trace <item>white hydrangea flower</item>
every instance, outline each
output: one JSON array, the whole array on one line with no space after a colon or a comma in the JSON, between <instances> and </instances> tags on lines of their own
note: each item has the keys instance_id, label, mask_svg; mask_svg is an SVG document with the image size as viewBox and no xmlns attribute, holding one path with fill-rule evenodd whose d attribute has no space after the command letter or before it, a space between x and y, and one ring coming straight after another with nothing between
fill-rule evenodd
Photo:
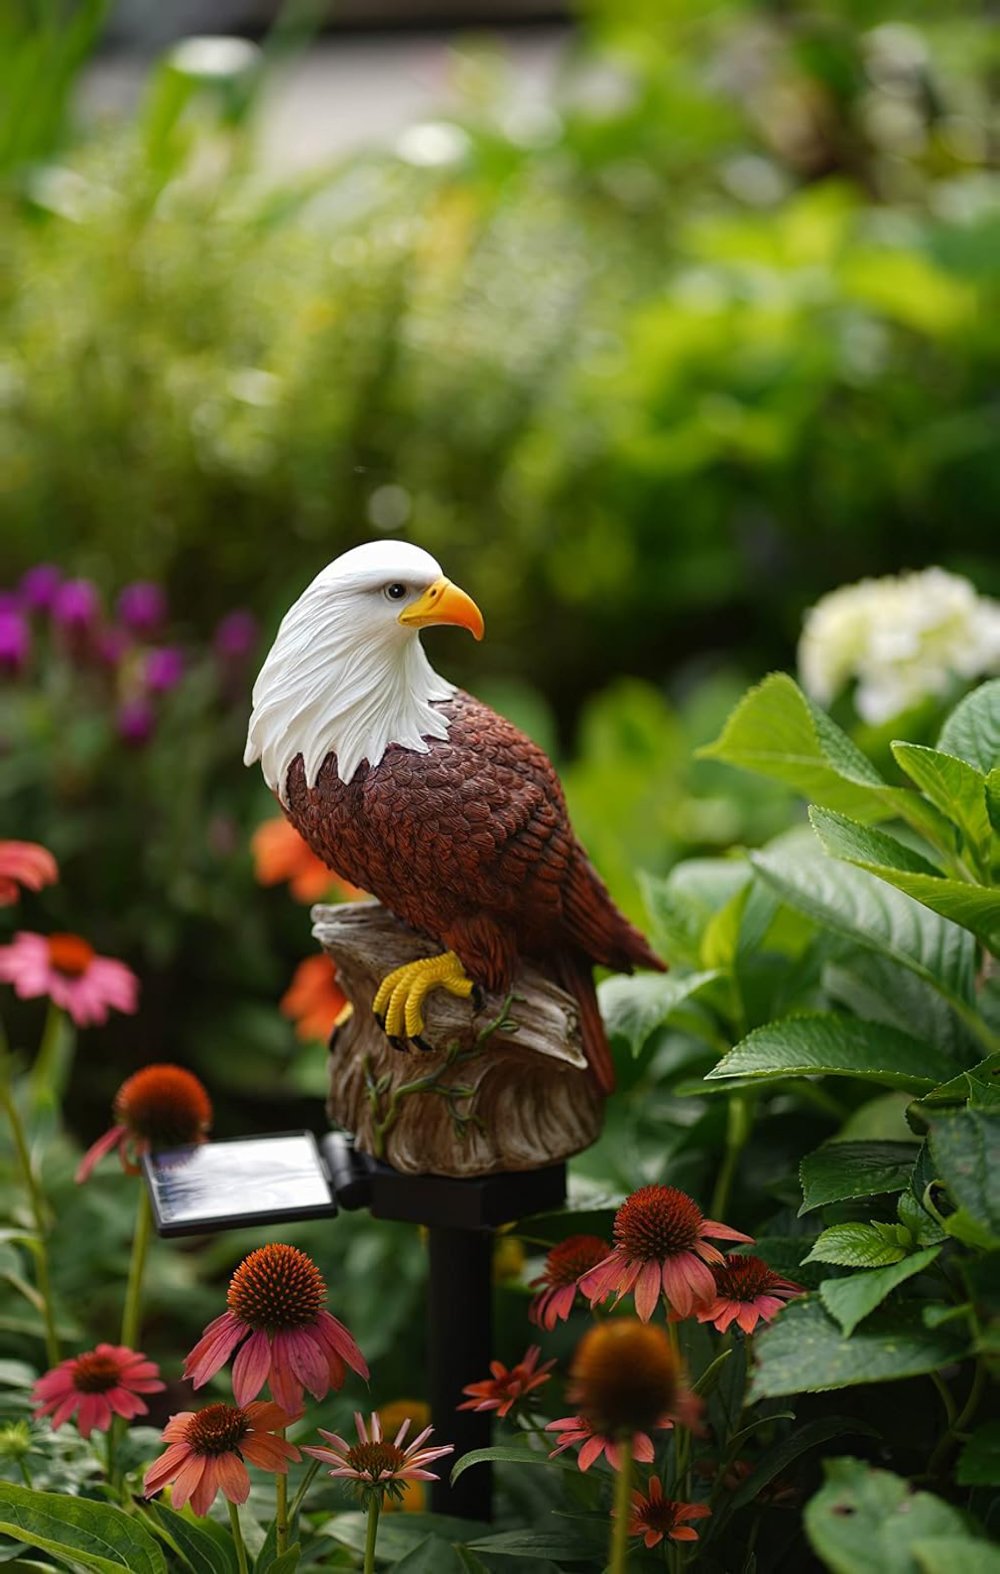
<instances>
[{"instance_id":1,"label":"white hydrangea flower","mask_svg":"<svg viewBox=\"0 0 1000 1574\"><path fill-rule=\"evenodd\" d=\"M883 723L930 695L945 695L956 679L968 679L1000 673L1000 602L979 596L970 581L935 566L924 571L863 581L842 587L823 598L806 613L798 651L798 668L804 689L821 704L828 704L852 681L856 683L855 706L862 719L871 724Z\"/></svg>"}]
</instances>

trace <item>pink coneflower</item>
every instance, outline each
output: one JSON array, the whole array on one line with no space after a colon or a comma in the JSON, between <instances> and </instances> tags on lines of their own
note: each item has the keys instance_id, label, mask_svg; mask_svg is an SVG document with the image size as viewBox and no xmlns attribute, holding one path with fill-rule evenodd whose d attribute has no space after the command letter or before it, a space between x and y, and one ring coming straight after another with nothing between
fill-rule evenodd
<instances>
[{"instance_id":1,"label":"pink coneflower","mask_svg":"<svg viewBox=\"0 0 1000 1574\"><path fill-rule=\"evenodd\" d=\"M0 840L0 906L10 905L18 899L20 886L35 892L58 879L58 868L55 858L47 849L36 843L14 840Z\"/></svg>"},{"instance_id":2,"label":"pink coneflower","mask_svg":"<svg viewBox=\"0 0 1000 1574\"><path fill-rule=\"evenodd\" d=\"M690 1542L699 1540L697 1532L687 1522L708 1517L712 1511L706 1504L678 1502L664 1497L661 1480L655 1476L650 1480L647 1494L637 1490L632 1493L628 1531L629 1536L641 1536L647 1549L655 1547L666 1537L677 1542ZM612 1515L618 1512L612 1508Z\"/></svg>"},{"instance_id":3,"label":"pink coneflower","mask_svg":"<svg viewBox=\"0 0 1000 1574\"><path fill-rule=\"evenodd\" d=\"M100 1025L106 1021L111 1008L130 1015L136 1011L138 1002L138 978L126 965L116 960L98 956L88 942L73 934L58 933L47 936L22 931L16 934L12 943L0 947L0 982L11 983L18 997L25 999L48 995L53 1003L66 1011L78 1026Z\"/></svg>"},{"instance_id":4,"label":"pink coneflower","mask_svg":"<svg viewBox=\"0 0 1000 1574\"><path fill-rule=\"evenodd\" d=\"M713 1269L716 1288L716 1298L697 1310L698 1322L713 1323L718 1332L725 1332L734 1321L747 1334L752 1333L760 1320L770 1321L788 1300L805 1292L804 1288L778 1275L761 1259L752 1255L729 1255Z\"/></svg>"},{"instance_id":5,"label":"pink coneflower","mask_svg":"<svg viewBox=\"0 0 1000 1574\"><path fill-rule=\"evenodd\" d=\"M125 1081L116 1094L113 1106L115 1124L94 1143L84 1156L76 1172L77 1183L87 1180L95 1166L104 1155L117 1149L124 1169L129 1173L138 1173L137 1158L143 1153L188 1146L204 1141L212 1121L212 1105L205 1088L194 1074L179 1066L154 1064L143 1068Z\"/></svg>"},{"instance_id":6,"label":"pink coneflower","mask_svg":"<svg viewBox=\"0 0 1000 1574\"><path fill-rule=\"evenodd\" d=\"M619 1439L615 1439L595 1429L594 1425L580 1414L555 1420L547 1424L546 1430L559 1434L559 1441L548 1457L553 1458L572 1446L581 1445L578 1460L579 1469L585 1472L603 1453L614 1470L620 1469ZM637 1431L632 1434L632 1456L637 1462L650 1463L654 1460L654 1447L648 1433ZM664 1427L671 1427L674 1423L666 1416L660 1424Z\"/></svg>"},{"instance_id":7,"label":"pink coneflower","mask_svg":"<svg viewBox=\"0 0 1000 1574\"><path fill-rule=\"evenodd\" d=\"M556 1245L548 1252L542 1274L531 1282L532 1286L542 1286L540 1292L532 1301L528 1310L529 1321L551 1332L558 1320L569 1319L578 1290L578 1279L607 1258L609 1249L606 1241L594 1235L575 1235Z\"/></svg>"},{"instance_id":8,"label":"pink coneflower","mask_svg":"<svg viewBox=\"0 0 1000 1574\"><path fill-rule=\"evenodd\" d=\"M289 1461L299 1461L300 1450L276 1434L297 1419L270 1402L258 1402L242 1407L219 1403L208 1406L200 1412L181 1412L171 1417L162 1435L168 1449L146 1471L143 1494L148 1498L172 1481L171 1507L181 1509L189 1500L194 1514L205 1517L219 1490L233 1504L245 1503L251 1487L245 1461L275 1474L287 1474Z\"/></svg>"},{"instance_id":9,"label":"pink coneflower","mask_svg":"<svg viewBox=\"0 0 1000 1574\"><path fill-rule=\"evenodd\" d=\"M69 633L92 631L100 615L100 596L96 586L91 581L84 579L63 581L54 591L50 604L53 618L56 624Z\"/></svg>"},{"instance_id":10,"label":"pink coneflower","mask_svg":"<svg viewBox=\"0 0 1000 1574\"><path fill-rule=\"evenodd\" d=\"M125 1347L101 1343L93 1350L63 1361L35 1382L32 1396L36 1406L35 1419L50 1415L53 1427L58 1428L77 1411L76 1425L81 1435L88 1439L92 1430L107 1431L115 1414L130 1420L149 1411L140 1395L164 1390L166 1385L160 1380L158 1367L143 1354Z\"/></svg>"},{"instance_id":11,"label":"pink coneflower","mask_svg":"<svg viewBox=\"0 0 1000 1574\"><path fill-rule=\"evenodd\" d=\"M751 1238L723 1224L705 1219L693 1199L675 1187L651 1184L634 1192L616 1212L613 1229L615 1248L605 1260L581 1278L580 1287L592 1305L614 1294L617 1303L626 1295L634 1292L636 1312L647 1323L662 1292L666 1303L681 1317L689 1316L699 1304L715 1299L716 1287L710 1265L723 1263L723 1255L706 1237L753 1243Z\"/></svg>"},{"instance_id":12,"label":"pink coneflower","mask_svg":"<svg viewBox=\"0 0 1000 1574\"><path fill-rule=\"evenodd\" d=\"M328 1287L311 1257L294 1246L274 1242L249 1253L233 1275L227 1297L229 1309L211 1323L186 1360L184 1374L198 1388L208 1381L239 1347L232 1373L234 1397L243 1406L269 1382L274 1399L286 1410L299 1410L305 1387L317 1400L344 1384L346 1364L366 1380L370 1372L349 1330L324 1308Z\"/></svg>"},{"instance_id":13,"label":"pink coneflower","mask_svg":"<svg viewBox=\"0 0 1000 1574\"><path fill-rule=\"evenodd\" d=\"M115 721L116 729L120 738L129 747L139 749L144 747L152 738L156 725L156 714L148 699L143 696L136 696L122 702L117 711Z\"/></svg>"},{"instance_id":14,"label":"pink coneflower","mask_svg":"<svg viewBox=\"0 0 1000 1574\"><path fill-rule=\"evenodd\" d=\"M437 1476L426 1468L428 1464L453 1452L453 1445L422 1446L434 1430L428 1425L404 1447L406 1435L411 1423L405 1418L391 1443L383 1438L381 1422L377 1413L372 1414L369 1429L360 1413L355 1413L355 1420L359 1441L353 1445L335 1434L319 1429L331 1447L305 1447L304 1452L334 1467L329 1471L330 1477L347 1479L356 1483L364 1499L375 1493L402 1500L405 1482L438 1480Z\"/></svg>"},{"instance_id":15,"label":"pink coneflower","mask_svg":"<svg viewBox=\"0 0 1000 1574\"><path fill-rule=\"evenodd\" d=\"M551 1380L551 1369L556 1364L554 1358L538 1366L540 1347L536 1345L529 1348L522 1360L510 1369L497 1360L490 1362L491 1377L465 1386L462 1392L472 1397L457 1406L459 1410L487 1411L496 1410L500 1417L504 1417L529 1394Z\"/></svg>"}]
</instances>

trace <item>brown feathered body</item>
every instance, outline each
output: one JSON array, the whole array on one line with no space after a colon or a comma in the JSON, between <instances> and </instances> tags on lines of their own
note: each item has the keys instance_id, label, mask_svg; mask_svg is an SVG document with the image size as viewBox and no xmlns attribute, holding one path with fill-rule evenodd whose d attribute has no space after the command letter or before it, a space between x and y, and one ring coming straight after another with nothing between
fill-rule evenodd
<instances>
[{"instance_id":1,"label":"brown feathered body","mask_svg":"<svg viewBox=\"0 0 1000 1574\"><path fill-rule=\"evenodd\" d=\"M662 970L664 965L615 905L573 832L559 778L544 752L505 718L459 690L439 707L450 722L448 738L429 740L426 754L391 744L376 768L363 762L348 784L339 779L335 755L326 756L314 788L307 787L301 754L292 761L286 781L286 814L312 849L333 871L369 892L401 920L457 955L470 978L489 992L508 992L522 957L540 964L579 1001L583 1049L600 1085L609 1091L614 1083L612 1062L597 1004L592 971L595 963L623 973L640 966Z\"/></svg>"}]
</instances>

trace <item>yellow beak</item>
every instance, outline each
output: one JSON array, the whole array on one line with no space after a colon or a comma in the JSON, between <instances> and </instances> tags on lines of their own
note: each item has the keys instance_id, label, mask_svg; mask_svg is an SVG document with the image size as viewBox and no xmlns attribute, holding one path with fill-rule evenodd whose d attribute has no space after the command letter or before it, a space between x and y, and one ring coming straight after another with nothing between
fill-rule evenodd
<instances>
[{"instance_id":1,"label":"yellow beak","mask_svg":"<svg viewBox=\"0 0 1000 1574\"><path fill-rule=\"evenodd\" d=\"M478 642L484 635L484 618L475 602L462 590L446 578L441 578L428 587L420 597L399 613L398 622L406 627L419 628L437 625L451 625L466 628Z\"/></svg>"}]
</instances>

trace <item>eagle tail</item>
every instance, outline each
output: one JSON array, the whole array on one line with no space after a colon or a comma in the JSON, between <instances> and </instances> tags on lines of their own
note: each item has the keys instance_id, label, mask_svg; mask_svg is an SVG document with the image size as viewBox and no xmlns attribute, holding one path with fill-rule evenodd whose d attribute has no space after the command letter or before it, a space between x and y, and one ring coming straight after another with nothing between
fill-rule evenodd
<instances>
[{"instance_id":1,"label":"eagle tail","mask_svg":"<svg viewBox=\"0 0 1000 1574\"><path fill-rule=\"evenodd\" d=\"M582 1046L589 1068L602 1092L607 1095L614 1091L616 1081L613 1059L599 1008L591 963L587 957L578 952L566 951L560 954L557 965L558 982L577 1001Z\"/></svg>"},{"instance_id":2,"label":"eagle tail","mask_svg":"<svg viewBox=\"0 0 1000 1574\"><path fill-rule=\"evenodd\" d=\"M667 970L665 963L652 949L643 935L618 909L599 875L582 852L564 895L566 923L574 941L593 961L618 972L631 973L636 966L662 972Z\"/></svg>"}]
</instances>

